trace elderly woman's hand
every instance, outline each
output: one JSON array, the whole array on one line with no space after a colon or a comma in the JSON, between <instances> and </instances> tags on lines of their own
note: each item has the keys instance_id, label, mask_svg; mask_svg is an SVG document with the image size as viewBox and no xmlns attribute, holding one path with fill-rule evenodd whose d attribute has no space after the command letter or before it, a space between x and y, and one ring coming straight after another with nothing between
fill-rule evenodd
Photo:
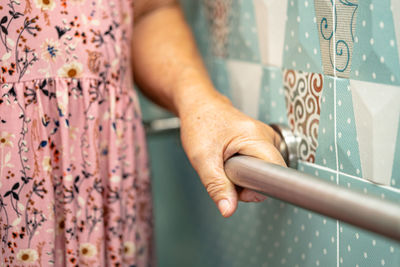
<instances>
[{"instance_id":1,"label":"elderly woman's hand","mask_svg":"<svg viewBox=\"0 0 400 267\"><path fill-rule=\"evenodd\" d=\"M178 115L181 120L181 135L184 148L192 164L198 173L209 194L218 206L223 216L228 217L233 214L237 206L238 199L245 201L262 201L266 197L249 190L236 190L235 186L229 181L224 172L224 161L236 153L256 157L274 163L284 165L284 161L274 145L280 139L270 127L243 114L233 107L229 101L215 90L208 75L181 10L176 0L136 0L135 5L136 11L135 38L133 38L132 55L132 64L135 75L135 81L146 95L157 103Z\"/></svg>"},{"instance_id":2,"label":"elderly woman's hand","mask_svg":"<svg viewBox=\"0 0 400 267\"><path fill-rule=\"evenodd\" d=\"M279 164L285 166L284 161L276 147L280 140L280 138L271 127L253 119L245 115L233 107L230 102L222 97L217 97L197 105L193 104L181 113L181 137L184 148L193 166L199 174L201 180L210 196L217 205L221 213L224 217L228 217L232 215L236 209L238 200L249 202L259 202L265 200L265 196L248 189L238 190L227 178L224 171L224 162L236 153L256 157L272 163Z\"/></svg>"}]
</instances>

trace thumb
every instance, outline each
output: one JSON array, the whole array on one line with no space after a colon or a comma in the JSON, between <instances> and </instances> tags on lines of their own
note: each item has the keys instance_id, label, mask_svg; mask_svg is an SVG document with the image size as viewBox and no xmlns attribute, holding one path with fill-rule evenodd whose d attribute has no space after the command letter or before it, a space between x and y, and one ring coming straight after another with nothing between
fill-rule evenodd
<instances>
[{"instance_id":1,"label":"thumb","mask_svg":"<svg viewBox=\"0 0 400 267\"><path fill-rule=\"evenodd\" d=\"M193 164L195 168L198 172L201 180L207 191L209 195L216 204L222 216L226 217L230 217L235 211L237 207L238 196L234 184L226 177L223 166L223 161L222 157L218 158L205 156L203 157Z\"/></svg>"},{"instance_id":2,"label":"thumb","mask_svg":"<svg viewBox=\"0 0 400 267\"><path fill-rule=\"evenodd\" d=\"M282 156L274 144L267 142L254 142L252 143L248 143L244 146L243 146L238 150L238 154L240 154L254 157L265 161L283 166L287 166Z\"/></svg>"}]
</instances>

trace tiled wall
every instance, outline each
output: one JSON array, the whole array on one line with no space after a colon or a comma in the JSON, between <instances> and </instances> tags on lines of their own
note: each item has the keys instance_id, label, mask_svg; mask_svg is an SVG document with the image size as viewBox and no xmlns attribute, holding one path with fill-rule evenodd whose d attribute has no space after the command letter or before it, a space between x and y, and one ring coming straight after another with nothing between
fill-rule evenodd
<instances>
[{"instance_id":1,"label":"tiled wall","mask_svg":"<svg viewBox=\"0 0 400 267\"><path fill-rule=\"evenodd\" d=\"M268 123L287 123L302 137L299 169L343 186L395 201L400 200L400 0L183 0L183 4L216 87L231 98L236 105L249 115ZM220 222L221 229L216 225L214 242L216 246L207 251L210 266L400 266L400 244L275 200L270 200L262 205L251 205L241 209L237 215L228 222Z\"/></svg>"}]
</instances>

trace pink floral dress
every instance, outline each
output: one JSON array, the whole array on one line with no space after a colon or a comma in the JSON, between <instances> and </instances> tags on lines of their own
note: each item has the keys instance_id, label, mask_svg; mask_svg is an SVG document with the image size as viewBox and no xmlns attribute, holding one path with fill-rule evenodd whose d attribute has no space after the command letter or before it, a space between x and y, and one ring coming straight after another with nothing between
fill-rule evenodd
<instances>
[{"instance_id":1,"label":"pink floral dress","mask_svg":"<svg viewBox=\"0 0 400 267\"><path fill-rule=\"evenodd\" d=\"M132 85L130 61L130 51L133 17L133 0L0 0L0 252L1 266L150 266L152 259L152 217L149 175L144 133L136 96Z\"/></svg>"}]
</instances>

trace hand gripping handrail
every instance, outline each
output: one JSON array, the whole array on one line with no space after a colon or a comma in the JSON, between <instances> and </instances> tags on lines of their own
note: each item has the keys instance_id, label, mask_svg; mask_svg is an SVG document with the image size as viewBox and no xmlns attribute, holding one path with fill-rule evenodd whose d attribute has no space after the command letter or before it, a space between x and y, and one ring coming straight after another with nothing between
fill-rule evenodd
<instances>
[{"instance_id":1,"label":"hand gripping handrail","mask_svg":"<svg viewBox=\"0 0 400 267\"><path fill-rule=\"evenodd\" d=\"M368 195L338 185L308 174L297 171L298 154L297 150L299 139L284 125L271 125L279 133L282 139L279 149L287 164L290 168L281 167L258 159L246 156L235 156L227 160L225 164L225 171L228 177L234 184L257 191L266 195L321 214L385 236L400 242L400 204ZM147 133L157 133L179 129L179 119L174 118L153 121L145 123Z\"/></svg>"},{"instance_id":2,"label":"hand gripping handrail","mask_svg":"<svg viewBox=\"0 0 400 267\"><path fill-rule=\"evenodd\" d=\"M400 241L400 204L361 193L318 178L309 174L303 173L291 168L287 168L266 162L262 160L247 156L234 156L226 161L225 166L225 171L229 179L235 184L244 188L248 188L295 205L359 227L380 234L398 241ZM295 151L296 136L291 136L287 128L282 126L273 126L281 134L283 142L289 139L289 143L281 146L281 151L289 167L294 164L288 159L297 160L297 155L289 155ZM285 148L292 152L284 152Z\"/></svg>"}]
</instances>

